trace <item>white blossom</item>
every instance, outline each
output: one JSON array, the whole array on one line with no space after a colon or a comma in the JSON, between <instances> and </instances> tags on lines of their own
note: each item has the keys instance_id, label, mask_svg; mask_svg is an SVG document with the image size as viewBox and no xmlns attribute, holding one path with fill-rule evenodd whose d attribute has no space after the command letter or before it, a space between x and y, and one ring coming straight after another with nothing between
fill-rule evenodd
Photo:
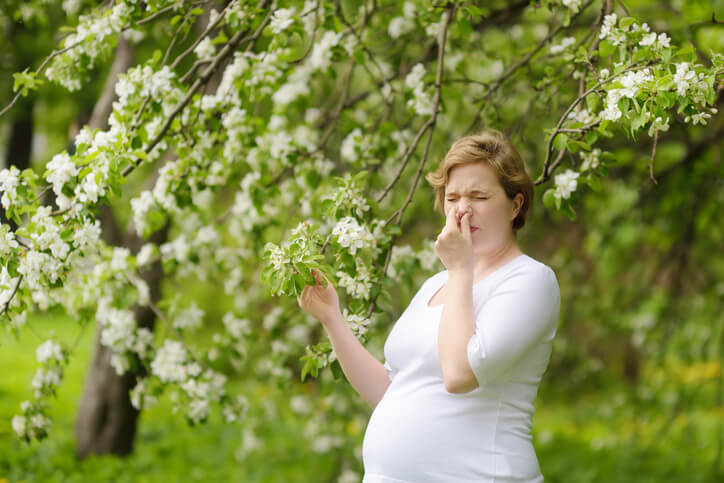
<instances>
[{"instance_id":1,"label":"white blossom","mask_svg":"<svg viewBox=\"0 0 724 483\"><path fill-rule=\"evenodd\" d=\"M302 79L303 80L292 81L282 85L272 96L273 101L277 104L283 105L287 105L291 103L301 96L310 93L308 80Z\"/></svg>"},{"instance_id":2,"label":"white blossom","mask_svg":"<svg viewBox=\"0 0 724 483\"><path fill-rule=\"evenodd\" d=\"M163 346L158 350L154 359L151 363L152 373L158 377L162 382L180 382L185 379L187 373L184 364L186 361L186 350L179 341L166 340Z\"/></svg>"},{"instance_id":3,"label":"white blossom","mask_svg":"<svg viewBox=\"0 0 724 483\"><path fill-rule=\"evenodd\" d=\"M269 25L273 33L278 34L287 29L294 21L293 14L294 16L295 10L292 8L283 8L275 11L270 20L270 24Z\"/></svg>"},{"instance_id":4,"label":"white blossom","mask_svg":"<svg viewBox=\"0 0 724 483\"><path fill-rule=\"evenodd\" d=\"M57 361L62 361L63 357L61 346L51 340L48 340L36 349L36 356L39 363L44 364L50 360L53 359Z\"/></svg>"},{"instance_id":5,"label":"white blossom","mask_svg":"<svg viewBox=\"0 0 724 483\"><path fill-rule=\"evenodd\" d=\"M642 40L639 43L639 45L644 46L650 46L655 44L657 39L657 33L653 32L643 36Z\"/></svg>"},{"instance_id":6,"label":"white blossom","mask_svg":"<svg viewBox=\"0 0 724 483\"><path fill-rule=\"evenodd\" d=\"M63 152L54 156L51 161L47 164L48 174L46 178L53 186L53 190L56 195L60 194L63 186L69 181L71 177L75 176L79 171L67 153Z\"/></svg>"},{"instance_id":7,"label":"white blossom","mask_svg":"<svg viewBox=\"0 0 724 483\"><path fill-rule=\"evenodd\" d=\"M246 335L251 333L250 321L247 319L238 318L231 312L226 312L222 318L222 321L228 333L234 338L239 339Z\"/></svg>"},{"instance_id":8,"label":"white blossom","mask_svg":"<svg viewBox=\"0 0 724 483\"><path fill-rule=\"evenodd\" d=\"M36 372L32 380L31 384L35 391L35 397L41 397L44 391L51 389L55 386L59 386L61 379L61 375L60 368L56 367L45 369L39 368Z\"/></svg>"},{"instance_id":9,"label":"white blossom","mask_svg":"<svg viewBox=\"0 0 724 483\"><path fill-rule=\"evenodd\" d=\"M580 156L583 161L581 165L581 171L591 170L597 168L599 164L600 149L596 148L589 152L581 152Z\"/></svg>"},{"instance_id":10,"label":"white blossom","mask_svg":"<svg viewBox=\"0 0 724 483\"><path fill-rule=\"evenodd\" d=\"M357 266L357 274L354 278L345 272L339 271L336 273L339 285L345 289L350 296L357 298L368 299L370 291L372 287L372 283L369 272L365 266Z\"/></svg>"},{"instance_id":11,"label":"white blossom","mask_svg":"<svg viewBox=\"0 0 724 483\"><path fill-rule=\"evenodd\" d=\"M605 16L603 22L600 32L599 37L600 39L604 39L610 36L612 32L612 30L615 26L617 22L617 16L614 12Z\"/></svg>"},{"instance_id":12,"label":"white blossom","mask_svg":"<svg viewBox=\"0 0 724 483\"><path fill-rule=\"evenodd\" d=\"M669 48L670 44L670 40L671 40L666 33L661 33L658 35L657 44L657 49Z\"/></svg>"},{"instance_id":13,"label":"white blossom","mask_svg":"<svg viewBox=\"0 0 724 483\"><path fill-rule=\"evenodd\" d=\"M349 248L350 253L355 254L357 249L372 247L376 245L376 240L369 231L366 226L360 225L355 218L347 216L341 219L333 228L332 235L336 237L340 246Z\"/></svg>"},{"instance_id":14,"label":"white blossom","mask_svg":"<svg viewBox=\"0 0 724 483\"><path fill-rule=\"evenodd\" d=\"M133 335L136 328L136 324L135 317L132 311L125 309L120 309L113 307L103 307L99 306L97 317L99 321L103 321L103 326L101 330L101 344L112 349L117 352L122 352L130 348L133 341Z\"/></svg>"},{"instance_id":15,"label":"white blossom","mask_svg":"<svg viewBox=\"0 0 724 483\"><path fill-rule=\"evenodd\" d=\"M577 13L579 11L581 4L581 0L562 0L562 4L566 7L570 9L573 13Z\"/></svg>"},{"instance_id":16,"label":"white blossom","mask_svg":"<svg viewBox=\"0 0 724 483\"><path fill-rule=\"evenodd\" d=\"M363 140L362 132L360 128L356 128L348 134L343 141L340 148L340 153L342 158L350 162L353 162L358 160L360 156L358 151L365 152L367 147L360 145Z\"/></svg>"},{"instance_id":17,"label":"white blossom","mask_svg":"<svg viewBox=\"0 0 724 483\"><path fill-rule=\"evenodd\" d=\"M16 189L19 183L19 177L20 171L14 166L10 166L10 168L0 171L0 190L3 194L1 199L2 207L6 209L17 200L17 193Z\"/></svg>"},{"instance_id":18,"label":"white blossom","mask_svg":"<svg viewBox=\"0 0 724 483\"><path fill-rule=\"evenodd\" d=\"M389 35L392 39L396 39L410 32L414 29L415 25L414 20L404 17L394 17L389 22L387 31Z\"/></svg>"},{"instance_id":19,"label":"white blossom","mask_svg":"<svg viewBox=\"0 0 724 483\"><path fill-rule=\"evenodd\" d=\"M649 136L653 136L657 131L668 131L669 127L669 118L664 119L660 116L655 118L649 128L648 132Z\"/></svg>"},{"instance_id":20,"label":"white blossom","mask_svg":"<svg viewBox=\"0 0 724 483\"><path fill-rule=\"evenodd\" d=\"M4 256L10 253L14 250L18 248L19 245L15 238L14 232L10 231L9 227L4 226L0 227L0 256Z\"/></svg>"},{"instance_id":21,"label":"white blossom","mask_svg":"<svg viewBox=\"0 0 724 483\"><path fill-rule=\"evenodd\" d=\"M425 72L425 66L421 63L417 63L413 68L407 75L405 79L405 85L409 88L413 90L420 89L424 86L423 79Z\"/></svg>"},{"instance_id":22,"label":"white blossom","mask_svg":"<svg viewBox=\"0 0 724 483\"><path fill-rule=\"evenodd\" d=\"M682 96L685 96L692 82L696 79L696 75L695 71L691 70L689 63L684 62L682 63L676 63L676 71L673 78L674 82L676 83L677 93Z\"/></svg>"},{"instance_id":23,"label":"white blossom","mask_svg":"<svg viewBox=\"0 0 724 483\"><path fill-rule=\"evenodd\" d=\"M331 31L326 31L319 42L315 43L314 47L308 61L313 68L322 70L327 68L331 62L332 48L338 44L342 35Z\"/></svg>"},{"instance_id":24,"label":"white blossom","mask_svg":"<svg viewBox=\"0 0 724 483\"><path fill-rule=\"evenodd\" d=\"M173 326L180 329L187 329L191 330L196 329L200 326L205 313L204 311L197 306L195 302L192 302L191 306L187 309L183 310L173 321Z\"/></svg>"},{"instance_id":25,"label":"white blossom","mask_svg":"<svg viewBox=\"0 0 724 483\"><path fill-rule=\"evenodd\" d=\"M209 60L213 58L216 53L215 47L212 44L211 40L208 36L201 40L198 44L194 49L194 52L200 60Z\"/></svg>"},{"instance_id":26,"label":"white blossom","mask_svg":"<svg viewBox=\"0 0 724 483\"><path fill-rule=\"evenodd\" d=\"M576 41L575 37L566 37L562 39L560 44L552 45L550 49L551 54L557 54L566 50L569 46L574 45Z\"/></svg>"},{"instance_id":27,"label":"white blossom","mask_svg":"<svg viewBox=\"0 0 724 483\"><path fill-rule=\"evenodd\" d=\"M13 429L19 437L24 438L27 434L27 419L23 416L14 416L11 423Z\"/></svg>"},{"instance_id":28,"label":"white blossom","mask_svg":"<svg viewBox=\"0 0 724 483\"><path fill-rule=\"evenodd\" d=\"M699 124L706 125L708 120L712 117L710 113L704 112L699 112L685 118L685 122L691 122L693 126Z\"/></svg>"},{"instance_id":29,"label":"white blossom","mask_svg":"<svg viewBox=\"0 0 724 483\"><path fill-rule=\"evenodd\" d=\"M563 173L556 175L554 180L556 186L554 194L556 198L568 199L572 193L577 189L577 179L580 175L580 173L568 169Z\"/></svg>"}]
</instances>

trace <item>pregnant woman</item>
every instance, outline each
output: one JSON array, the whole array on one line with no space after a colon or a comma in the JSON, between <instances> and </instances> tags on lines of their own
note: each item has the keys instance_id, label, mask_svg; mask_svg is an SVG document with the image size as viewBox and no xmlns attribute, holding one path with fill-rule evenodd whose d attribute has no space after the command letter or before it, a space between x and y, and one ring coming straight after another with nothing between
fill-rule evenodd
<instances>
[{"instance_id":1,"label":"pregnant woman","mask_svg":"<svg viewBox=\"0 0 724 483\"><path fill-rule=\"evenodd\" d=\"M501 133L491 130L456 140L436 171L426 177L435 190L435 209L442 209L446 222L435 243L435 251L446 269L426 279L393 327L384 345L384 365L363 347L341 316L337 292L325 277L316 271L317 285L305 287L298 300L301 308L321 321L328 334L347 379L373 410L363 441L364 483L543 482L543 478L531 440L532 415L539 384L549 362L560 310L559 286L553 269L521 252L515 236L524 223L532 202L533 186L518 151Z\"/></svg>"}]
</instances>

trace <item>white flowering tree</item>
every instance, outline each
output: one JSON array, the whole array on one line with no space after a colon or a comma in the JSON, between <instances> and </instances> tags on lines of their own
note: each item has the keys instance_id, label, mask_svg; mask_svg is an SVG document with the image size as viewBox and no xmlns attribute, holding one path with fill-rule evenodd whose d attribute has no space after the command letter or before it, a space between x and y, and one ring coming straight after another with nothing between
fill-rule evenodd
<instances>
[{"instance_id":1,"label":"white flowering tree","mask_svg":"<svg viewBox=\"0 0 724 483\"><path fill-rule=\"evenodd\" d=\"M98 99L97 116L74 136L72 149L53 154L38 168L9 166L0 172L3 211L10 223L0 227L0 321L11 330L24 330L29 312L60 310L98 330L96 353L79 417L80 452L130 452L137 413L166 392L191 424L203 422L213 410L244 427L244 454L256 447L254 432L275 413L227 384L230 378L260 379L296 389L288 404L308 421L308 434L316 451L345 450L345 468L356 468L365 410L349 389L333 381L342 372L318 323L299 313L296 299L316 268L324 271L346 297L345 317L357 335L378 357L390 325L420 281L441 268L431 244L437 231L431 193L420 181L457 137L489 126L507 131L523 152L546 210L577 220L576 207L600 195L610 178L650 189L657 184L657 148L667 135L687 142L693 157L700 156L723 131L717 115L724 64L721 50L703 51L696 38L658 27L677 24L664 18L654 27L610 1L550 0L536 2L248 1L116 0L98 8L68 1L16 4L20 17L40 16L45 3L64 9L69 28L46 58L14 74L13 94L1 112L6 117L28 96L42 96L49 85L75 92L105 81L110 97ZM76 347L67 341L49 340L39 344L32 392L11 423L19 438L42 439L49 431L48 407ZM198 282L217 288L212 306L183 287ZM124 414L116 431L109 431L95 415L108 409ZM700 31L719 27L716 18L703 17L695 24ZM130 220L125 235L115 217L126 212ZM107 80L99 76L99 66L111 65ZM678 169L668 161L664 173ZM357 429L349 432L350 413Z\"/></svg>"}]
</instances>

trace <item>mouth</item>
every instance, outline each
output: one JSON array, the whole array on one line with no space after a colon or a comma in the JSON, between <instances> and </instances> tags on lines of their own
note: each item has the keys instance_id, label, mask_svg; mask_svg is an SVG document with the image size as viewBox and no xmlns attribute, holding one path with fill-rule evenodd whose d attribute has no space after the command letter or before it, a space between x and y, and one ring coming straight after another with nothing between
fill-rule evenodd
<instances>
[{"instance_id":1,"label":"mouth","mask_svg":"<svg viewBox=\"0 0 724 483\"><path fill-rule=\"evenodd\" d=\"M470 231L471 233L478 230L480 228L472 225L470 227ZM461 223L458 222L458 229L461 229Z\"/></svg>"}]
</instances>

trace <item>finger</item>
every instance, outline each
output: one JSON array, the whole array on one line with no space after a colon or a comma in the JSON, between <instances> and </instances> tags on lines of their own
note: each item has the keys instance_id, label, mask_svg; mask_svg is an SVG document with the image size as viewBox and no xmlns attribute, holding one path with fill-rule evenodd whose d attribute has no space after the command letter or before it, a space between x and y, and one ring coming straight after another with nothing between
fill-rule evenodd
<instances>
[{"instance_id":1,"label":"finger","mask_svg":"<svg viewBox=\"0 0 724 483\"><path fill-rule=\"evenodd\" d=\"M462 216L461 221L461 231L463 235L467 238L469 238L471 234L470 231L470 214L471 213L467 212Z\"/></svg>"},{"instance_id":2,"label":"finger","mask_svg":"<svg viewBox=\"0 0 724 483\"><path fill-rule=\"evenodd\" d=\"M457 230L457 228L456 211L454 207L450 207L447 213L446 217L446 221L445 228L446 228L451 231L453 230Z\"/></svg>"}]
</instances>

